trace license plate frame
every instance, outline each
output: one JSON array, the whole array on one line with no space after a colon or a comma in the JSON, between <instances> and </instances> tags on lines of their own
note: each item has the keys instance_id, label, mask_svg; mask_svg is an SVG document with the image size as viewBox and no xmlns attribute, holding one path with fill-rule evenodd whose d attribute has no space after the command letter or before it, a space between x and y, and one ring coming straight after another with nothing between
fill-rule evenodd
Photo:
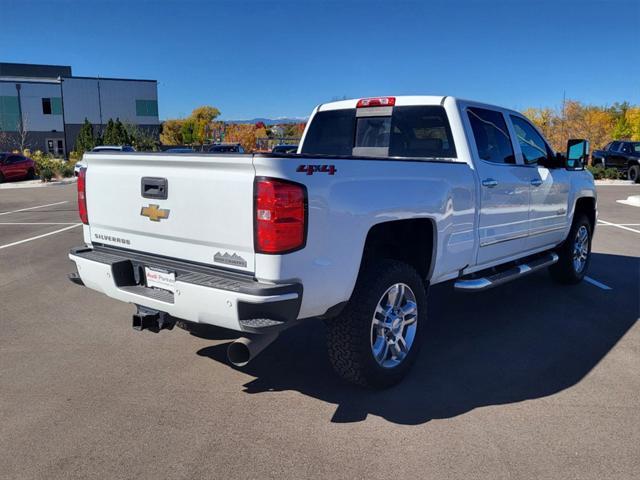
<instances>
[{"instance_id":1,"label":"license plate frame","mask_svg":"<svg viewBox=\"0 0 640 480\"><path fill-rule=\"evenodd\" d=\"M145 277L145 283L148 288L156 288L162 290L168 291L175 294L176 288L175 286L176 276L175 272L146 266L144 267Z\"/></svg>"}]
</instances>

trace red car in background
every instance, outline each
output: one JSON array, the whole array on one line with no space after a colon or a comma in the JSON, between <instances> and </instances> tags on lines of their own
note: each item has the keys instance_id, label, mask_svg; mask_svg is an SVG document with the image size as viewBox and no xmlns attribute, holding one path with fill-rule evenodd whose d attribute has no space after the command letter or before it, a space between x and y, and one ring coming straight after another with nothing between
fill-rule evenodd
<instances>
[{"instance_id":1,"label":"red car in background","mask_svg":"<svg viewBox=\"0 0 640 480\"><path fill-rule=\"evenodd\" d=\"M34 179L35 175L35 162L31 159L19 154L9 153L0 153L0 184L6 180Z\"/></svg>"}]
</instances>

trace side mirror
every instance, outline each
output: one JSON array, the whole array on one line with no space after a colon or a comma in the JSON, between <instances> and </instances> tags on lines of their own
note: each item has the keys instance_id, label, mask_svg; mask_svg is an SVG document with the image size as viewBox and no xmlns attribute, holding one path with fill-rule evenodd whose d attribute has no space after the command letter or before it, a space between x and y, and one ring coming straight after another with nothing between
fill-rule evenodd
<instances>
[{"instance_id":1,"label":"side mirror","mask_svg":"<svg viewBox=\"0 0 640 480\"><path fill-rule=\"evenodd\" d=\"M565 168L568 170L583 170L588 158L589 152L589 144L588 140L582 139L569 139L567 143L567 151Z\"/></svg>"}]
</instances>

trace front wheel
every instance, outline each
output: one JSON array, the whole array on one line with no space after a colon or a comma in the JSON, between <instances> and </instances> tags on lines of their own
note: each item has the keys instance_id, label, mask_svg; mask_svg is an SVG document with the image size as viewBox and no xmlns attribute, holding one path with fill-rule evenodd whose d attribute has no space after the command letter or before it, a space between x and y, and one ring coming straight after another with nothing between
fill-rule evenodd
<instances>
[{"instance_id":1,"label":"front wheel","mask_svg":"<svg viewBox=\"0 0 640 480\"><path fill-rule=\"evenodd\" d=\"M556 250L560 260L549 268L552 278L559 283L568 284L576 284L583 280L587 272L591 257L592 226L586 215L579 215L574 221L568 236L564 243Z\"/></svg>"},{"instance_id":2,"label":"front wheel","mask_svg":"<svg viewBox=\"0 0 640 480\"><path fill-rule=\"evenodd\" d=\"M30 168L27 173L26 178L26 180L32 180L35 178L35 174L34 169Z\"/></svg>"},{"instance_id":3,"label":"front wheel","mask_svg":"<svg viewBox=\"0 0 640 480\"><path fill-rule=\"evenodd\" d=\"M628 168L627 176L628 180L632 181L636 183L640 182L640 166L638 165L633 165Z\"/></svg>"},{"instance_id":4,"label":"front wheel","mask_svg":"<svg viewBox=\"0 0 640 480\"><path fill-rule=\"evenodd\" d=\"M385 259L363 267L351 299L340 316L328 322L328 354L332 366L341 377L351 382L365 387L386 388L399 382L407 373L417 357L426 322L426 291L424 283L414 268L402 262Z\"/></svg>"}]
</instances>

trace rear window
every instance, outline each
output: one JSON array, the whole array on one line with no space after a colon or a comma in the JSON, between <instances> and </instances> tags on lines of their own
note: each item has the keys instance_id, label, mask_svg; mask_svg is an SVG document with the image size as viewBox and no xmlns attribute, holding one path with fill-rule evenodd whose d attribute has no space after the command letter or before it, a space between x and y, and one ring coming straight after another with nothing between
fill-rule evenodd
<instances>
[{"instance_id":1,"label":"rear window","mask_svg":"<svg viewBox=\"0 0 640 480\"><path fill-rule=\"evenodd\" d=\"M356 109L337 110L317 113L310 126L302 148L302 154L351 155L415 158L441 157L446 158L456 157L456 153L448 120L444 108L440 106L400 106L393 108L391 116L362 116L367 114L362 109L356 119Z\"/></svg>"},{"instance_id":2,"label":"rear window","mask_svg":"<svg viewBox=\"0 0 640 480\"><path fill-rule=\"evenodd\" d=\"M305 139L301 152L309 154L344 155L352 155L353 144L354 140L355 116L355 109L343 109L321 112L319 112L315 115L307 133Z\"/></svg>"}]
</instances>

